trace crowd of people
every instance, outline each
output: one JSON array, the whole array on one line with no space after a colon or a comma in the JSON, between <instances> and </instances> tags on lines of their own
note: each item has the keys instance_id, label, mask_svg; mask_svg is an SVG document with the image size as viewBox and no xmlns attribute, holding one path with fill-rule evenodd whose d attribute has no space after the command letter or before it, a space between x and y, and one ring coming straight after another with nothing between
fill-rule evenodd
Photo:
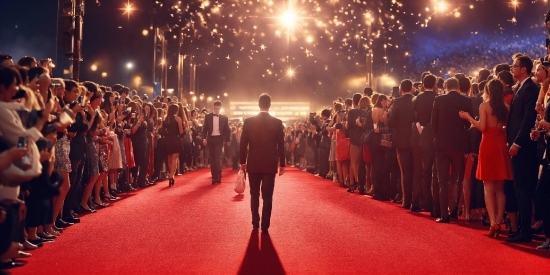
<instances>
[{"instance_id":1,"label":"crowd of people","mask_svg":"<svg viewBox=\"0 0 550 275\"><path fill-rule=\"evenodd\" d=\"M412 52L407 69L408 72L421 72L428 70L439 75L446 75L451 76L459 72L470 74L474 74L481 68L488 68L494 64L508 63L510 53L521 52L529 56L538 56L545 52L544 41L540 39L540 34L530 32L521 34L521 38L511 33L489 34L476 33L469 36L468 39L436 39L429 37L418 37Z\"/></svg>"},{"instance_id":2,"label":"crowd of people","mask_svg":"<svg viewBox=\"0 0 550 275\"><path fill-rule=\"evenodd\" d=\"M533 61L527 55L515 54L511 61L495 65L492 70L482 69L474 77L459 73L445 79L428 72L423 73L419 84L405 78L399 85L400 96L394 97L376 93L370 87L350 98L335 100L331 109L322 110L319 116L312 112L306 120L286 124L284 143L287 163L336 182L350 193L358 192L381 201L390 200L413 212L428 212L439 223L447 223L460 217L468 222L480 222L490 227L488 236L497 238L505 226L509 242L531 242L534 234L544 232L546 239L537 249L550 249L550 168L548 156L550 149L550 108L549 104L550 64L542 60ZM67 227L80 222L80 214L93 213L119 199L120 194L153 185L160 180L167 180L169 187L175 184L174 176L211 165L212 184L221 183L221 168L216 160L223 148L222 165L239 170L239 143L243 124L219 115L222 102L214 102L213 113L187 106L174 97L157 97L151 102L123 85L104 86L88 81L82 82L66 79L51 78L51 60L36 61L33 57L23 56L15 65L11 56L2 53L0 62L0 270L23 264L16 259L31 256L28 252L56 239Z\"/></svg>"},{"instance_id":3,"label":"crowd of people","mask_svg":"<svg viewBox=\"0 0 550 275\"><path fill-rule=\"evenodd\" d=\"M333 102L333 108L323 110L318 116L313 112L309 118L286 126L285 145L288 164L337 182L349 192L372 196L374 200L392 201L413 212L427 212L439 223L448 223L453 219L460 218L467 222L479 222L490 227L488 236L498 238L502 229L507 229L507 242L531 242L534 235L544 232L546 239L537 249L550 249L550 184L548 160L550 120L549 96L550 64L541 60L534 61L524 54L515 54L511 62L501 63L490 69L481 69L474 77L459 73L445 80L429 72L423 73L419 85L408 79L402 81L399 88L400 96L395 98L365 88L363 94L358 93L347 99L339 98Z\"/></svg>"},{"instance_id":4,"label":"crowd of people","mask_svg":"<svg viewBox=\"0 0 550 275\"><path fill-rule=\"evenodd\" d=\"M209 151L203 138L203 123L207 109L193 109L179 101L177 97L158 96L151 102L147 96L138 96L136 91L119 84L110 87L88 81L80 82L68 79L51 78L52 60L39 60L25 55L15 65L11 56L0 53L0 256L0 270L23 265L18 259L32 256L27 251L36 249L54 240L69 226L80 222L81 214L94 213L120 199L120 194L147 187L167 179L169 187L175 184L174 177L209 165ZM235 121L228 132L223 165L238 170L238 145L237 136L242 125Z\"/></svg>"}]
</instances>

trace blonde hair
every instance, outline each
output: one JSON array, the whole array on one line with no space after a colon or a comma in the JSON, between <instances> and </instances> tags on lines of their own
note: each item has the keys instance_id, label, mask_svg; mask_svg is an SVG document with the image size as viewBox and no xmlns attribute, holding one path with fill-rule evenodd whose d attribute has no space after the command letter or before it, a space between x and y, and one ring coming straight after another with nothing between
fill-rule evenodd
<instances>
[{"instance_id":1,"label":"blonde hair","mask_svg":"<svg viewBox=\"0 0 550 275\"><path fill-rule=\"evenodd\" d=\"M372 107L372 103L370 98L368 96L364 96L360 99L359 104L359 108L362 109L367 109Z\"/></svg>"}]
</instances>

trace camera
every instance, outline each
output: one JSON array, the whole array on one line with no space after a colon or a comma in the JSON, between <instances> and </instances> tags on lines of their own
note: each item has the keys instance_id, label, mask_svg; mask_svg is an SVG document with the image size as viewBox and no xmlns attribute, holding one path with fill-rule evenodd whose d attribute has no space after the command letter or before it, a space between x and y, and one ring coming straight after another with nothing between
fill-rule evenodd
<instances>
[{"instance_id":1,"label":"camera","mask_svg":"<svg viewBox=\"0 0 550 275\"><path fill-rule=\"evenodd\" d=\"M19 137L18 140L17 147L20 148L27 147L28 138L26 137Z\"/></svg>"}]
</instances>

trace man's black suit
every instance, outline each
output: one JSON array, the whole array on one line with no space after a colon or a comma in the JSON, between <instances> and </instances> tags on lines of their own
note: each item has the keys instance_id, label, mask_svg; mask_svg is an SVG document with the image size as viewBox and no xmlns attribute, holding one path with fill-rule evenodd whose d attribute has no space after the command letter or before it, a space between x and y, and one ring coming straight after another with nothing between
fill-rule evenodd
<instances>
[{"instance_id":1,"label":"man's black suit","mask_svg":"<svg viewBox=\"0 0 550 275\"><path fill-rule=\"evenodd\" d=\"M284 131L284 127L281 120L273 117L266 112L262 112L256 116L249 118L244 121L240 144L240 164L246 164L250 185L251 202L252 222L255 227L259 226L260 216L258 211L259 205L260 187L262 193L263 205L261 223L262 230L267 230L270 225L270 221L275 177L279 166L285 168Z\"/></svg>"},{"instance_id":2,"label":"man's black suit","mask_svg":"<svg viewBox=\"0 0 550 275\"><path fill-rule=\"evenodd\" d=\"M449 93L435 98L432 114L432 127L434 132L436 149L437 154L436 158L440 192L439 194L441 215L442 219L448 219L448 208L453 209L458 207L458 185L459 173L462 168L464 160L464 155L467 143L467 130L470 126L469 122L460 118L459 113L461 111L472 113L472 104L469 98L460 94L456 91L450 91ZM448 189L450 185L451 191L451 206L448 200ZM451 169L451 175L448 174Z\"/></svg>"},{"instance_id":3,"label":"man's black suit","mask_svg":"<svg viewBox=\"0 0 550 275\"><path fill-rule=\"evenodd\" d=\"M420 188L413 189L414 173L414 166L421 164L413 162L413 152L411 144L412 128L415 119L415 115L413 107L413 95L409 93L410 94L405 94L401 97L396 99L388 115L388 126L393 129L392 140L393 147L396 148L399 164L401 171L401 185L403 197L403 207L410 208L412 204L415 208L419 208L419 193L421 193L421 185L415 186ZM413 202L413 195L415 199Z\"/></svg>"},{"instance_id":4,"label":"man's black suit","mask_svg":"<svg viewBox=\"0 0 550 275\"><path fill-rule=\"evenodd\" d=\"M230 130L228 120L228 118L222 115L217 115L210 113L205 116L203 128L203 138L207 140L207 144L209 151L209 155L211 166L212 183L219 183L221 180L221 160L222 150L224 142L230 142ZM214 118L216 115L219 119L219 135L213 135L214 127Z\"/></svg>"},{"instance_id":5,"label":"man's black suit","mask_svg":"<svg viewBox=\"0 0 550 275\"><path fill-rule=\"evenodd\" d=\"M425 91L413 98L413 108L415 112L415 122L419 123L423 129L420 135L414 139L418 132L415 124L413 131L412 143L418 145L421 149L420 158L415 158L415 163L421 162L422 164L421 180L422 190L422 208L430 210L435 214L439 212L439 185L437 177L437 171L435 163L436 153L435 149L433 129L431 123L431 119L433 104L437 95L434 91Z\"/></svg>"},{"instance_id":6,"label":"man's black suit","mask_svg":"<svg viewBox=\"0 0 550 275\"><path fill-rule=\"evenodd\" d=\"M534 125L536 118L536 113L535 108L539 90L538 86L529 78L523 84L515 94L510 109L506 130L508 147L517 144L520 148L516 156L512 157L512 166L514 177L514 187L518 203L520 215L520 229L522 233L530 234L531 230L532 201L533 201L537 181L539 165L537 159L537 154L536 143L530 140L530 135L531 129Z\"/></svg>"}]
</instances>

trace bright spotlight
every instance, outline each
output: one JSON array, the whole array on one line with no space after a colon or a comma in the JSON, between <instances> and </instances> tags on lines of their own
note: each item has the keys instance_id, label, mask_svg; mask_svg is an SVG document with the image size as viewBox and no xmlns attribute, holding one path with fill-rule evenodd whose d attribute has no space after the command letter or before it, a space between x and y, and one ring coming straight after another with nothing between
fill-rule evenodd
<instances>
[{"instance_id":1,"label":"bright spotlight","mask_svg":"<svg viewBox=\"0 0 550 275\"><path fill-rule=\"evenodd\" d=\"M147 29L145 29L142 31L142 35L144 36L147 36L149 32Z\"/></svg>"},{"instance_id":2,"label":"bright spotlight","mask_svg":"<svg viewBox=\"0 0 550 275\"><path fill-rule=\"evenodd\" d=\"M97 65L93 64L92 66L91 64L91 70L93 71L97 71L98 68Z\"/></svg>"},{"instance_id":3,"label":"bright spotlight","mask_svg":"<svg viewBox=\"0 0 550 275\"><path fill-rule=\"evenodd\" d=\"M312 36L308 36L306 39L306 40L308 43L312 43L313 41L313 37Z\"/></svg>"},{"instance_id":4,"label":"bright spotlight","mask_svg":"<svg viewBox=\"0 0 550 275\"><path fill-rule=\"evenodd\" d=\"M294 27L297 19L296 15L293 12L289 11L283 15L281 19L283 24L288 27L290 28Z\"/></svg>"},{"instance_id":5,"label":"bright spotlight","mask_svg":"<svg viewBox=\"0 0 550 275\"><path fill-rule=\"evenodd\" d=\"M107 77L107 73L106 72L102 72L101 76L102 74L102 77Z\"/></svg>"},{"instance_id":6,"label":"bright spotlight","mask_svg":"<svg viewBox=\"0 0 550 275\"><path fill-rule=\"evenodd\" d=\"M134 65L132 65L134 64L130 62L126 64L126 68L128 69L132 69Z\"/></svg>"},{"instance_id":7,"label":"bright spotlight","mask_svg":"<svg viewBox=\"0 0 550 275\"><path fill-rule=\"evenodd\" d=\"M444 1L440 1L437 5L436 9L440 12L443 12L447 10L447 5Z\"/></svg>"},{"instance_id":8,"label":"bright spotlight","mask_svg":"<svg viewBox=\"0 0 550 275\"><path fill-rule=\"evenodd\" d=\"M124 9L125 10L125 14L128 13L128 14L132 12L134 9L132 5L133 4L128 3Z\"/></svg>"},{"instance_id":9,"label":"bright spotlight","mask_svg":"<svg viewBox=\"0 0 550 275\"><path fill-rule=\"evenodd\" d=\"M461 16L461 13L457 11L454 13L454 15L457 19L458 18Z\"/></svg>"},{"instance_id":10,"label":"bright spotlight","mask_svg":"<svg viewBox=\"0 0 550 275\"><path fill-rule=\"evenodd\" d=\"M293 76L294 74L295 73L293 69L288 69L287 72L288 77L289 76Z\"/></svg>"}]
</instances>

